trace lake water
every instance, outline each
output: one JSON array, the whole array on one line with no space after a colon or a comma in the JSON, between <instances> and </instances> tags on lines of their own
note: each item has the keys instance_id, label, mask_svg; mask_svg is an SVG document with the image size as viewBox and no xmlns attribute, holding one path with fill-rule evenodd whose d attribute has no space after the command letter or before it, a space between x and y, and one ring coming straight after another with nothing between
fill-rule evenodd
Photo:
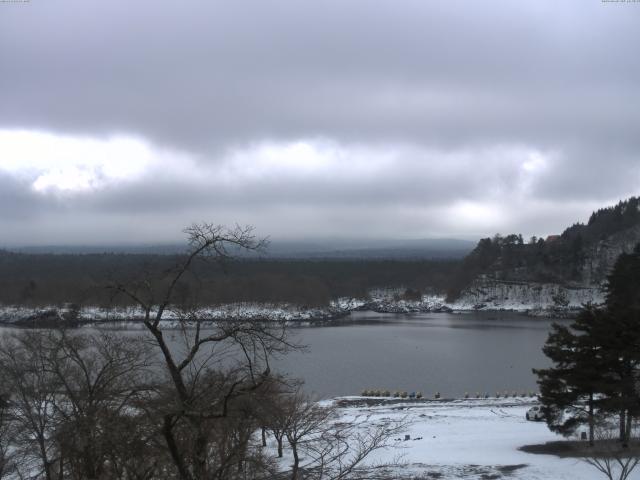
<instances>
[{"instance_id":1,"label":"lake water","mask_svg":"<svg viewBox=\"0 0 640 480\"><path fill-rule=\"evenodd\" d=\"M474 312L457 314L439 313L415 314L379 314L371 312L354 312L346 322L333 326L292 328L294 341L309 346L305 353L295 352L271 362L273 370L304 380L306 390L317 398L360 394L363 389L414 391L421 391L429 398L439 391L443 397L461 397L466 391L473 396L477 392L495 395L496 391L537 391L536 381L531 369L550 365L541 349L546 339L553 320L541 318L534 318L511 312ZM177 347L177 336L171 333L168 338ZM139 330L125 330L123 334L142 334Z\"/></svg>"},{"instance_id":2,"label":"lake water","mask_svg":"<svg viewBox=\"0 0 640 480\"><path fill-rule=\"evenodd\" d=\"M511 312L478 312L459 314L434 313L426 314L378 314L370 312L358 312L351 315L358 322L339 326L302 328L294 330L298 341L309 346L309 352L291 354L275 362L275 367L296 377L304 378L307 390L320 398L343 395L360 394L362 389L421 391L428 397L439 391L444 396L461 396L465 393L487 392L494 396L497 391L537 391L536 380L530 369L548 366L548 362L541 350L553 320L529 317Z\"/></svg>"}]
</instances>

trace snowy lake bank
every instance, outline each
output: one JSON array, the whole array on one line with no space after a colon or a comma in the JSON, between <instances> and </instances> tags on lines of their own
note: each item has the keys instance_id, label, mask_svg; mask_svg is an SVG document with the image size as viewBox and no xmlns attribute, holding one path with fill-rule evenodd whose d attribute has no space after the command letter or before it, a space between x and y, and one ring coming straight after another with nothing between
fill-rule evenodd
<instances>
[{"instance_id":1,"label":"snowy lake bank","mask_svg":"<svg viewBox=\"0 0 640 480\"><path fill-rule=\"evenodd\" d=\"M404 434L391 440L392 447L375 453L368 463L375 464L390 462L400 454L403 465L387 473L389 478L437 479L446 480L463 478L473 480L501 479L528 480L596 480L604 478L600 473L580 459L526 453L518 449L523 446L561 440L560 436L550 432L544 422L530 422L525 419L525 413L536 400L529 398L471 399L410 402L380 402L375 405L364 405L366 399L362 397L343 397L332 400L338 407L339 421L352 421L356 418L366 418L369 424L405 419L412 422ZM640 472L634 472L628 479L640 479ZM409 435L410 440L405 440L405 435Z\"/></svg>"}]
</instances>

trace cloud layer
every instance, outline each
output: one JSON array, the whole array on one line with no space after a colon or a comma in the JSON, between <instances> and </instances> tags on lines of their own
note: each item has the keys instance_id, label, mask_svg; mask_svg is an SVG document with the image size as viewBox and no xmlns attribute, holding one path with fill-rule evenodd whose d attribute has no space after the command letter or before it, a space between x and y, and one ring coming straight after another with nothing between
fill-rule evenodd
<instances>
[{"instance_id":1,"label":"cloud layer","mask_svg":"<svg viewBox=\"0 0 640 480\"><path fill-rule=\"evenodd\" d=\"M193 221L254 223L262 233L278 237L349 236L411 237L488 235L496 231L546 235L587 216L592 209L640 191L640 62L635 60L640 39L640 4L590 2L425 1L349 1L192 2L112 1L89 6L83 1L32 2L0 5L0 221L1 243L99 243L107 241L170 241L178 238L181 227Z\"/></svg>"}]
</instances>

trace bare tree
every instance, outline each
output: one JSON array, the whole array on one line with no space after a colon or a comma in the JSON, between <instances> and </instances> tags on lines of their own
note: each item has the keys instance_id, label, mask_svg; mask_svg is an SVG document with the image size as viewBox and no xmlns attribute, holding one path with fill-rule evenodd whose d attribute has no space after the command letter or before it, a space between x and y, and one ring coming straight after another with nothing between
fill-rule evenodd
<instances>
[{"instance_id":1,"label":"bare tree","mask_svg":"<svg viewBox=\"0 0 640 480\"><path fill-rule=\"evenodd\" d=\"M277 454L278 458L283 458L283 444L285 437L285 427L287 420L287 411L283 399L286 395L296 391L299 387L299 383L278 375L273 375L268 385L265 385L262 390L262 394L257 399L257 412L261 438L261 447L267 447L267 435L269 431L276 441L277 445Z\"/></svg>"},{"instance_id":2,"label":"bare tree","mask_svg":"<svg viewBox=\"0 0 640 480\"><path fill-rule=\"evenodd\" d=\"M107 334L83 335L71 334L63 331L51 334L45 352L47 368L55 378L58 388L54 406L58 419L57 440L69 478L82 479L115 478L118 469L127 457L114 455L113 451L122 440L122 433L130 440L137 438L144 426L123 432L123 420L132 415L135 419L134 400L147 388L144 384L151 374L149 349L137 337L126 337Z\"/></svg>"},{"instance_id":3,"label":"bare tree","mask_svg":"<svg viewBox=\"0 0 640 480\"><path fill-rule=\"evenodd\" d=\"M286 438L293 455L293 462L287 476L292 480L297 480L301 478L317 480L333 480L363 478L368 476L371 468L364 466L375 451L392 447L390 440L408 427L410 423L404 418L397 421L381 420L376 423L371 417L356 418L345 421L341 418L340 410L331 404L314 402L302 390L299 385L293 392L283 393L273 399L278 404L270 407L269 425L279 443L279 434ZM278 443L278 457L282 456L282 444ZM386 465L375 465L376 469ZM392 464L397 465L397 457Z\"/></svg>"},{"instance_id":4,"label":"bare tree","mask_svg":"<svg viewBox=\"0 0 640 480\"><path fill-rule=\"evenodd\" d=\"M15 438L17 434L14 422L14 416L9 399L9 394L5 393L0 396L0 479L8 478L16 472L17 468L15 445Z\"/></svg>"},{"instance_id":5,"label":"bare tree","mask_svg":"<svg viewBox=\"0 0 640 480\"><path fill-rule=\"evenodd\" d=\"M57 418L55 412L55 397L58 386L55 377L47 367L42 353L45 348L45 336L36 331L25 331L18 335L7 335L2 338L0 346L1 381L12 410L12 421L17 433L12 439L17 457L23 470L33 472L33 477L54 480L60 464L59 450L56 445L55 434L57 426Z\"/></svg>"},{"instance_id":6,"label":"bare tree","mask_svg":"<svg viewBox=\"0 0 640 480\"><path fill-rule=\"evenodd\" d=\"M114 450L122 441L124 420L135 415L133 400L141 389L142 377L148 363L148 354L143 345L134 338L125 338L108 335L89 335L50 330L32 330L4 336L0 348L1 374L7 398L10 423L17 434L11 438L11 449L19 455L19 473L28 472L29 477L51 479L82 479L129 478L125 472L117 473L118 461L123 462L127 457L114 454ZM139 426L126 432L125 438L131 440L144 429Z\"/></svg>"},{"instance_id":7,"label":"bare tree","mask_svg":"<svg viewBox=\"0 0 640 480\"><path fill-rule=\"evenodd\" d=\"M342 422L335 418L314 441L305 442L304 446L309 458L306 478L317 480L338 480L371 478L371 471L388 467L400 465L400 457L396 455L391 462L383 463L367 464L370 460L372 455L377 451L394 447L391 443L392 438L405 431L410 424L406 418L397 421L381 420L377 423L372 420L371 415Z\"/></svg>"},{"instance_id":8,"label":"bare tree","mask_svg":"<svg viewBox=\"0 0 640 480\"><path fill-rule=\"evenodd\" d=\"M223 447L230 437L219 437L227 428L234 409L233 404L260 391L271 377L270 357L296 347L288 339L284 323L252 321L211 320L198 302L197 291L190 291L185 279L190 275L197 278L194 267L211 258L221 264L230 257L234 249L261 250L266 242L255 238L252 227L236 227L232 229L206 223L193 225L185 230L188 237L189 249L183 260L172 269L163 273L162 279L146 277L131 283L115 283L110 286L112 290L127 297L144 311L144 325L160 351L169 381L163 394L164 404L158 411L162 418L161 430L169 453L179 477L183 480L222 478L230 461L238 462L238 451L245 451L246 437L236 437L239 441L231 448ZM167 338L163 321L168 312L177 322L181 348L175 348ZM222 452L228 452L224 459L220 456Z\"/></svg>"},{"instance_id":9,"label":"bare tree","mask_svg":"<svg viewBox=\"0 0 640 480\"><path fill-rule=\"evenodd\" d=\"M606 425L600 425L596 431L596 441L587 456L583 458L584 461L598 470L609 480L627 480L640 462L640 448L639 444L623 446L617 439L617 432Z\"/></svg>"},{"instance_id":10,"label":"bare tree","mask_svg":"<svg viewBox=\"0 0 640 480\"><path fill-rule=\"evenodd\" d=\"M321 438L327 427L327 423L332 416L333 412L331 408L323 407L316 403L311 401L300 389L293 394L283 399L284 420L283 429L288 442L292 450L294 461L292 467L291 480L298 480L300 467L300 452L305 450L305 446L309 443L316 441Z\"/></svg>"}]
</instances>

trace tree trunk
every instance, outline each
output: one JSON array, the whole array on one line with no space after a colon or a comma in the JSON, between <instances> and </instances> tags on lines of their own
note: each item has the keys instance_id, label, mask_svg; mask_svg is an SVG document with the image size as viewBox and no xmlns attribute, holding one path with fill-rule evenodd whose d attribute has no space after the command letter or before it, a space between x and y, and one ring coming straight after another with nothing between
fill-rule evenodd
<instances>
[{"instance_id":1,"label":"tree trunk","mask_svg":"<svg viewBox=\"0 0 640 480\"><path fill-rule=\"evenodd\" d=\"M58 461L58 476L57 478L61 480L64 478L64 451L62 450L61 449L60 454ZM0 474L0 478L5 478L1 476Z\"/></svg>"},{"instance_id":2,"label":"tree trunk","mask_svg":"<svg viewBox=\"0 0 640 480\"><path fill-rule=\"evenodd\" d=\"M244 436L243 433L240 440L241 444L238 450L238 473L244 472L245 461L247 458L247 454L249 438Z\"/></svg>"},{"instance_id":3,"label":"tree trunk","mask_svg":"<svg viewBox=\"0 0 640 480\"><path fill-rule=\"evenodd\" d=\"M280 436L277 437L277 440L278 446L277 450L278 454L278 458L282 458L283 454L283 438Z\"/></svg>"},{"instance_id":4,"label":"tree trunk","mask_svg":"<svg viewBox=\"0 0 640 480\"><path fill-rule=\"evenodd\" d=\"M623 408L620 412L619 423L619 439L622 443L626 449L626 412Z\"/></svg>"},{"instance_id":5,"label":"tree trunk","mask_svg":"<svg viewBox=\"0 0 640 480\"><path fill-rule=\"evenodd\" d=\"M192 477L184 463L184 460L181 455L173 435L172 424L173 419L171 415L165 415L162 432L166 442L173 461L178 470L181 480L192 480Z\"/></svg>"},{"instance_id":6,"label":"tree trunk","mask_svg":"<svg viewBox=\"0 0 640 480\"><path fill-rule=\"evenodd\" d=\"M591 393L589 397L589 410L588 414L589 426L589 444L592 448L594 443L594 406L593 393Z\"/></svg>"},{"instance_id":7,"label":"tree trunk","mask_svg":"<svg viewBox=\"0 0 640 480\"><path fill-rule=\"evenodd\" d=\"M267 446L266 437L266 428L264 427L261 428L262 442L262 447L266 447Z\"/></svg>"},{"instance_id":8,"label":"tree trunk","mask_svg":"<svg viewBox=\"0 0 640 480\"><path fill-rule=\"evenodd\" d=\"M293 464L291 480L298 480L299 463L299 459L296 442L289 442L292 448L293 458L294 456L294 462Z\"/></svg>"},{"instance_id":9,"label":"tree trunk","mask_svg":"<svg viewBox=\"0 0 640 480\"><path fill-rule=\"evenodd\" d=\"M39 432L38 437L38 444L46 480L52 480L51 469L52 465L48 458L46 447L45 439L43 434Z\"/></svg>"},{"instance_id":10,"label":"tree trunk","mask_svg":"<svg viewBox=\"0 0 640 480\"><path fill-rule=\"evenodd\" d=\"M87 444L83 449L84 474L87 480L94 480L98 478L92 453L89 446L88 447L88 441L84 440Z\"/></svg>"},{"instance_id":11,"label":"tree trunk","mask_svg":"<svg viewBox=\"0 0 640 480\"><path fill-rule=\"evenodd\" d=\"M156 339L156 341L162 352L165 360L165 364L178 394L180 401L184 403L188 398L189 396L181 374L174 360L170 350L163 336L163 332L160 329L156 328L149 324L145 323L146 327Z\"/></svg>"},{"instance_id":12,"label":"tree trunk","mask_svg":"<svg viewBox=\"0 0 640 480\"><path fill-rule=\"evenodd\" d=\"M200 479L205 479L208 477L207 473L207 437L203 427L194 420L190 423L196 432L196 436L194 448L195 472L195 478Z\"/></svg>"}]
</instances>

